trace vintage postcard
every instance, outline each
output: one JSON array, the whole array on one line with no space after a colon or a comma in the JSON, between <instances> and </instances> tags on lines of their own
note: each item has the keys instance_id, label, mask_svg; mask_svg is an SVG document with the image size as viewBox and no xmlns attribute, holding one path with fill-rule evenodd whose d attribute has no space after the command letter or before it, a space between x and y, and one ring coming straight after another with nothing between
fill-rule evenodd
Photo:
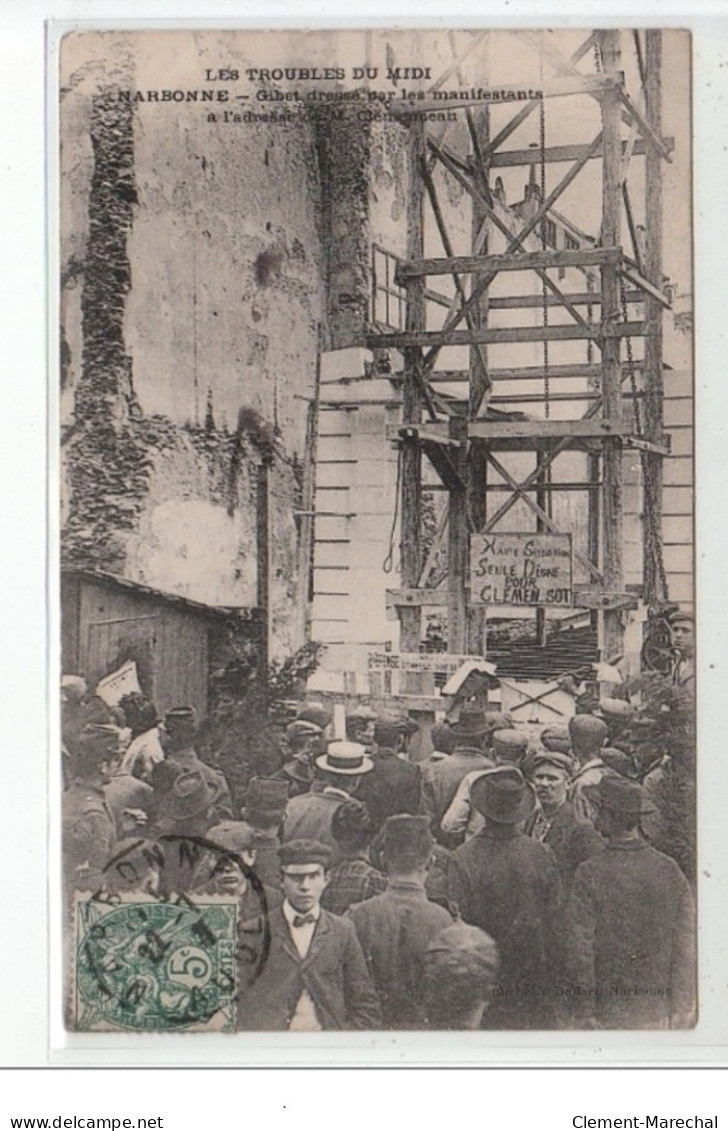
<instances>
[{"instance_id":1,"label":"vintage postcard","mask_svg":"<svg viewBox=\"0 0 728 1131\"><path fill-rule=\"evenodd\" d=\"M491 1044L531 1034L692 1033L699 1022L695 753L693 375L690 32L674 29L121 29L71 31L58 41L60 592L59 904L63 935L61 1013L68 1033L108 1035L297 1033L297 1044L329 1032L488 1033Z\"/></svg>"}]
</instances>

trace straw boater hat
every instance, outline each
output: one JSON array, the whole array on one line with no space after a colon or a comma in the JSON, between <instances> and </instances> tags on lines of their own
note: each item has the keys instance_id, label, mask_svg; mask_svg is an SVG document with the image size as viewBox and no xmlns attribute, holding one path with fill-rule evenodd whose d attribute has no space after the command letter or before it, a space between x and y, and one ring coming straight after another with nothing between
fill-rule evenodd
<instances>
[{"instance_id":1,"label":"straw boater hat","mask_svg":"<svg viewBox=\"0 0 728 1131\"><path fill-rule=\"evenodd\" d=\"M533 792L519 771L513 767L507 767L486 773L472 781L470 787L470 798L475 809L489 820L499 824L513 825L525 821L534 809L535 801Z\"/></svg>"},{"instance_id":2,"label":"straw boater hat","mask_svg":"<svg viewBox=\"0 0 728 1131\"><path fill-rule=\"evenodd\" d=\"M319 768L328 772L345 776L352 775L359 775L369 772L373 767L373 761L366 753L366 748L358 743L337 740L329 743L325 754L315 759L315 765Z\"/></svg>"}]
</instances>

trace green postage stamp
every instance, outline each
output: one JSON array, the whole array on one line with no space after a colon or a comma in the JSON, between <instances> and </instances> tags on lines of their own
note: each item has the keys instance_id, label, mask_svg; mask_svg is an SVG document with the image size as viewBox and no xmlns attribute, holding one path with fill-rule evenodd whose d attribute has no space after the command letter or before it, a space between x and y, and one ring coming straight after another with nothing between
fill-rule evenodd
<instances>
[{"instance_id":1,"label":"green postage stamp","mask_svg":"<svg viewBox=\"0 0 728 1131\"><path fill-rule=\"evenodd\" d=\"M73 1012L77 1031L128 1030L142 1032L179 1031L231 1031L235 1029L237 904L208 898L198 903L134 900L109 903L82 896L77 899L74 950Z\"/></svg>"}]
</instances>

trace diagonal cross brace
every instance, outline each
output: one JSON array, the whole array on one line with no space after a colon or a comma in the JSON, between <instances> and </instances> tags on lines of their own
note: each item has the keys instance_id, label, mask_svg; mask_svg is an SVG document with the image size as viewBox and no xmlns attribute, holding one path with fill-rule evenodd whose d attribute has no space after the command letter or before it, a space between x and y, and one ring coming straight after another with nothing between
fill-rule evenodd
<instances>
[{"instance_id":1,"label":"diagonal cross brace","mask_svg":"<svg viewBox=\"0 0 728 1131\"><path fill-rule=\"evenodd\" d=\"M558 534L562 533L552 518L525 492L525 485L519 484L494 455L486 449L486 458L498 473L508 484L517 496L521 498L543 523L550 533ZM603 583L604 579L603 575L596 565L592 562L574 546L573 553L576 558L589 573ZM497 516L485 525L485 532L492 532ZM541 475L546 461L543 461L537 470L537 475Z\"/></svg>"}]
</instances>

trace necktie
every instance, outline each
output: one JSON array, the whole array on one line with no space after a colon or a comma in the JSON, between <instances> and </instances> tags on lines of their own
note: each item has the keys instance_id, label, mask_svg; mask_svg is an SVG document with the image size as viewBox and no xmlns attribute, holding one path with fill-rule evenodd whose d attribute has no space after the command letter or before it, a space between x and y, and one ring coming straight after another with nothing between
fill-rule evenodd
<instances>
[{"instance_id":1,"label":"necktie","mask_svg":"<svg viewBox=\"0 0 728 1131\"><path fill-rule=\"evenodd\" d=\"M299 928L315 922L315 916L310 913L305 915L295 915L292 924L294 928Z\"/></svg>"}]
</instances>

